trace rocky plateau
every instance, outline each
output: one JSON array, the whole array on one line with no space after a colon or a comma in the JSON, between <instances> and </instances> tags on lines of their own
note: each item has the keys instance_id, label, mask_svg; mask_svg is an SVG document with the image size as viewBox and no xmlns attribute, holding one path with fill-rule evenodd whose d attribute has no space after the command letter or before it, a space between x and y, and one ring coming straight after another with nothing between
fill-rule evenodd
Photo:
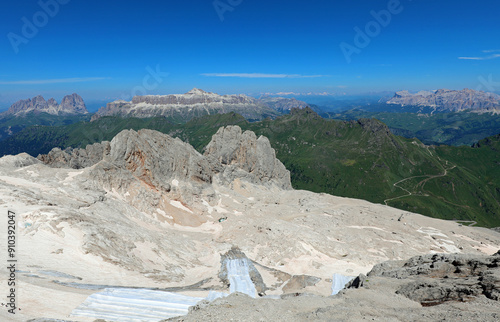
<instances>
[{"instance_id":1,"label":"rocky plateau","mask_svg":"<svg viewBox=\"0 0 500 322\"><path fill-rule=\"evenodd\" d=\"M258 99L241 94L237 95L220 95L210 92L206 92L200 89L195 88L184 94L134 96L130 102L122 100L118 100L107 104L106 107L101 108L93 117L93 120L103 116L109 116L113 115L144 118L148 117L161 116L170 117L186 121L194 117L199 117L204 115L221 114L231 112L235 112L251 120L261 120L267 117L274 117L295 107L307 107L306 103L293 99L277 97L265 97Z\"/></svg>"}]
</instances>

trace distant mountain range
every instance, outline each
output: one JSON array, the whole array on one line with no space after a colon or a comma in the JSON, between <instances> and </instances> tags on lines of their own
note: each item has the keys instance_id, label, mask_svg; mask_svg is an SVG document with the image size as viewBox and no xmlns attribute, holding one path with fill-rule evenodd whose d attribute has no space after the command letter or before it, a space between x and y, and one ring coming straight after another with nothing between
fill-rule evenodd
<instances>
[{"instance_id":1,"label":"distant mountain range","mask_svg":"<svg viewBox=\"0 0 500 322\"><path fill-rule=\"evenodd\" d=\"M275 117L295 107L302 108L306 107L307 103L291 98L263 97L258 99L241 94L235 95L221 95L195 88L184 94L134 96L131 102L120 100L109 103L94 115L92 121L104 116L121 116L145 118L159 116L171 117L175 120L186 121L194 117L231 112L235 112L250 120L261 120L267 117Z\"/></svg>"},{"instance_id":2,"label":"distant mountain range","mask_svg":"<svg viewBox=\"0 0 500 322\"><path fill-rule=\"evenodd\" d=\"M23 116L30 112L39 113L47 113L53 115L80 115L89 113L82 98L78 94L74 93L72 95L68 95L63 98L61 104L58 104L54 98L50 98L47 102L41 95L28 99L20 100L13 104L11 106L6 112L0 114L2 117L11 116Z\"/></svg>"},{"instance_id":3,"label":"distant mountain range","mask_svg":"<svg viewBox=\"0 0 500 322\"><path fill-rule=\"evenodd\" d=\"M439 112L454 112L470 110L473 111L483 111L500 110L500 96L495 94L481 91L477 91L469 89L464 89L460 91L444 89L440 89L435 91L421 91L415 94L412 94L407 91L400 91L395 93L394 97L385 101L385 103L406 106L413 106L430 107Z\"/></svg>"}]
</instances>

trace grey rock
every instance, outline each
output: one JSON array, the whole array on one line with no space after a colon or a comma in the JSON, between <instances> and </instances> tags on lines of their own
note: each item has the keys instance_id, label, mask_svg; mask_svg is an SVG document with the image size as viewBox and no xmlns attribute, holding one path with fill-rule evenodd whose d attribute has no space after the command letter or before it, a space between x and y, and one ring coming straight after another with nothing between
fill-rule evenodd
<instances>
[{"instance_id":1,"label":"grey rock","mask_svg":"<svg viewBox=\"0 0 500 322\"><path fill-rule=\"evenodd\" d=\"M76 149L68 148L64 150L57 148L52 149L47 155L39 155L37 158L44 163L55 168L68 168L79 169L89 167L101 161L105 154L109 153L110 147L110 143L106 141L89 145L84 149Z\"/></svg>"},{"instance_id":2,"label":"grey rock","mask_svg":"<svg viewBox=\"0 0 500 322\"><path fill-rule=\"evenodd\" d=\"M47 102L43 97L39 95L31 99L21 100L11 105L8 111L2 114L8 115L21 116L27 113L32 112L39 113L43 112L55 115L71 115L88 114L84 101L78 94L74 93L72 95L68 95L63 98L62 102L59 106L55 99L51 97Z\"/></svg>"},{"instance_id":3,"label":"grey rock","mask_svg":"<svg viewBox=\"0 0 500 322\"><path fill-rule=\"evenodd\" d=\"M193 147L177 138L175 139L165 134L151 130L141 130L137 132L130 130L121 131L111 142L105 142L89 145L84 149L65 149L55 148L46 155L39 155L38 159L49 166L57 168L72 168L77 169L89 167L101 163L93 170L100 182L118 182L124 178L137 179L149 187L163 191L170 192L172 179L190 183L189 194L199 195L213 180L214 174L221 174L223 181L228 184L238 178L257 184L276 186L282 189L291 189L290 176L289 172L276 157L268 139L262 136L257 139L256 135L249 131L242 133L241 128L234 126L219 129L206 148L205 155L201 155ZM121 176L113 178L108 175L121 172ZM107 180L103 177L106 173Z\"/></svg>"},{"instance_id":4,"label":"grey rock","mask_svg":"<svg viewBox=\"0 0 500 322\"><path fill-rule=\"evenodd\" d=\"M438 305L448 301L468 301L473 300L477 297L483 295L492 300L500 301L500 256L482 256L466 254L436 254L414 257L406 261L395 261L378 264L368 273L368 277L378 277L393 278L401 280L411 280L399 287L396 293L403 295L426 306Z\"/></svg>"},{"instance_id":5,"label":"grey rock","mask_svg":"<svg viewBox=\"0 0 500 322\"><path fill-rule=\"evenodd\" d=\"M59 112L61 113L72 114L87 114L88 112L86 108L85 104L83 100L78 94L74 93L73 94L65 96L63 99L59 108Z\"/></svg>"},{"instance_id":6,"label":"grey rock","mask_svg":"<svg viewBox=\"0 0 500 322\"><path fill-rule=\"evenodd\" d=\"M28 166L39 163L41 162L27 153L22 153L14 156L13 155L9 155L5 156L0 159L0 166L5 167L9 167L20 168Z\"/></svg>"},{"instance_id":7,"label":"grey rock","mask_svg":"<svg viewBox=\"0 0 500 322\"><path fill-rule=\"evenodd\" d=\"M215 160L224 166L222 175L228 183L237 178L242 178L254 183L271 185L275 185L282 189L291 189L290 173L276 157L275 152L267 138L262 136L257 138L254 132L248 131L242 132L241 128L237 126L230 126L219 129L205 149L205 156Z\"/></svg>"}]
</instances>

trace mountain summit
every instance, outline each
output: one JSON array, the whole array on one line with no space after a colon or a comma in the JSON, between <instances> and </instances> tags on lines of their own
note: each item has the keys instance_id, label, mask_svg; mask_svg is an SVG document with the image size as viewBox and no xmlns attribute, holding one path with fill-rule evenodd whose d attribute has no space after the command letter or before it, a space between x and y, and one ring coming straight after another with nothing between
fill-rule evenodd
<instances>
[{"instance_id":1,"label":"mountain summit","mask_svg":"<svg viewBox=\"0 0 500 322\"><path fill-rule=\"evenodd\" d=\"M72 95L68 95L63 98L61 104L57 104L57 102L54 98L50 98L47 102L41 95L36 96L31 99L20 100L12 105L6 113L4 114L18 116L31 112L40 113L44 112L49 114L58 115L67 115L88 114L84 101L78 94L74 93Z\"/></svg>"},{"instance_id":2,"label":"mountain summit","mask_svg":"<svg viewBox=\"0 0 500 322\"><path fill-rule=\"evenodd\" d=\"M404 106L412 105L413 106L424 106L436 108L436 111L457 111L472 110L477 111L500 110L500 96L495 94L481 91L477 91L469 89L464 89L460 91L444 89L440 89L435 91L421 91L415 94L412 94L407 91L402 91L396 92L394 96L385 103L390 104L394 104Z\"/></svg>"}]
</instances>

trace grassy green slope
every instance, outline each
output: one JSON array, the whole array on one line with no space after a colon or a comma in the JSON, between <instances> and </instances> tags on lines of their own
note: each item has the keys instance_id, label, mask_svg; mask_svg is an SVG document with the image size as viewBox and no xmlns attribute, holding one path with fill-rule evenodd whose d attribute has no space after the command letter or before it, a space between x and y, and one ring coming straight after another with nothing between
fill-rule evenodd
<instances>
[{"instance_id":1,"label":"grassy green slope","mask_svg":"<svg viewBox=\"0 0 500 322\"><path fill-rule=\"evenodd\" d=\"M46 113L37 113L31 112L21 116L4 116L0 117L0 140L6 139L11 135L19 132L28 127L37 125L48 126L53 126L68 125L82 121L86 121L90 120L91 115L53 115Z\"/></svg>"}]
</instances>

